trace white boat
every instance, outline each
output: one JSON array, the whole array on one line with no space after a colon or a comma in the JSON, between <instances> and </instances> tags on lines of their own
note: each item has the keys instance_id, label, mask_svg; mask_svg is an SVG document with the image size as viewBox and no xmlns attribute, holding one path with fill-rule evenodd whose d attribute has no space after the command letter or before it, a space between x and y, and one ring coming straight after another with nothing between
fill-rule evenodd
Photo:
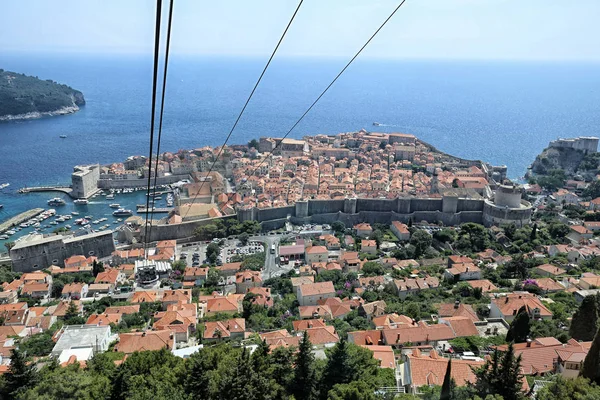
<instances>
[{"instance_id":1,"label":"white boat","mask_svg":"<svg viewBox=\"0 0 600 400\"><path fill-rule=\"evenodd\" d=\"M129 210L122 208L120 208L113 212L113 216L119 216L117 217L126 216L130 216L133 214L131 210Z\"/></svg>"},{"instance_id":2,"label":"white boat","mask_svg":"<svg viewBox=\"0 0 600 400\"><path fill-rule=\"evenodd\" d=\"M73 211L70 213L74 216L80 215L79 214L79 212Z\"/></svg>"},{"instance_id":3,"label":"white boat","mask_svg":"<svg viewBox=\"0 0 600 400\"><path fill-rule=\"evenodd\" d=\"M9 230L5 232L7 235L11 236L15 234L17 232L13 230Z\"/></svg>"},{"instance_id":4,"label":"white boat","mask_svg":"<svg viewBox=\"0 0 600 400\"><path fill-rule=\"evenodd\" d=\"M40 227L40 223L38 222L34 224L35 229L36 228L39 228Z\"/></svg>"},{"instance_id":5,"label":"white boat","mask_svg":"<svg viewBox=\"0 0 600 400\"><path fill-rule=\"evenodd\" d=\"M1 235L0 238L0 240L5 240L9 238L9 236L5 235Z\"/></svg>"},{"instance_id":6,"label":"white boat","mask_svg":"<svg viewBox=\"0 0 600 400\"><path fill-rule=\"evenodd\" d=\"M112 208L118 208L116 209L120 208L120 204L116 203L113 203L108 206Z\"/></svg>"},{"instance_id":7,"label":"white boat","mask_svg":"<svg viewBox=\"0 0 600 400\"><path fill-rule=\"evenodd\" d=\"M83 218L90 220L93 219L93 216L89 215L87 215Z\"/></svg>"},{"instance_id":8,"label":"white boat","mask_svg":"<svg viewBox=\"0 0 600 400\"><path fill-rule=\"evenodd\" d=\"M65 215L62 217L66 220L69 220L73 217L70 215Z\"/></svg>"},{"instance_id":9,"label":"white boat","mask_svg":"<svg viewBox=\"0 0 600 400\"><path fill-rule=\"evenodd\" d=\"M115 198L114 194L111 193L111 194L106 195L106 199L109 200L111 200Z\"/></svg>"},{"instance_id":10,"label":"white boat","mask_svg":"<svg viewBox=\"0 0 600 400\"><path fill-rule=\"evenodd\" d=\"M51 221L50 224L53 225L58 225L58 222L54 221Z\"/></svg>"},{"instance_id":11,"label":"white boat","mask_svg":"<svg viewBox=\"0 0 600 400\"><path fill-rule=\"evenodd\" d=\"M79 205L85 205L89 204L89 201L86 199L76 199L75 201L74 199L74 204Z\"/></svg>"},{"instance_id":12,"label":"white boat","mask_svg":"<svg viewBox=\"0 0 600 400\"><path fill-rule=\"evenodd\" d=\"M66 204L65 200L64 200L61 198L56 197L47 201L48 205L55 206L62 206Z\"/></svg>"},{"instance_id":13,"label":"white boat","mask_svg":"<svg viewBox=\"0 0 600 400\"><path fill-rule=\"evenodd\" d=\"M11 185L8 183L2 183L4 184L0 184L0 189L3 189Z\"/></svg>"}]
</instances>

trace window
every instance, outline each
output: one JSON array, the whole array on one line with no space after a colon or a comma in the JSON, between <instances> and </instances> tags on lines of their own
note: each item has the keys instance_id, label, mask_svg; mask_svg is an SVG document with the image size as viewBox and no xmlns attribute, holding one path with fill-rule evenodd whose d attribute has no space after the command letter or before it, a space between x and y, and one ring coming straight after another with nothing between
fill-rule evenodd
<instances>
[{"instance_id":1,"label":"window","mask_svg":"<svg viewBox=\"0 0 600 400\"><path fill-rule=\"evenodd\" d=\"M94 255L94 251L90 251L88 254L88 255L93 256Z\"/></svg>"}]
</instances>

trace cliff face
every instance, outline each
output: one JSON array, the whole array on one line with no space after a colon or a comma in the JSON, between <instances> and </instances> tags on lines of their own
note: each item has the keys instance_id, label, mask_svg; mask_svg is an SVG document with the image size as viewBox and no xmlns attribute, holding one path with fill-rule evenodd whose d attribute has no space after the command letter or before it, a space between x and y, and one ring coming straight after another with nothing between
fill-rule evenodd
<instances>
[{"instance_id":1,"label":"cliff face","mask_svg":"<svg viewBox=\"0 0 600 400\"><path fill-rule=\"evenodd\" d=\"M538 155L532 165L531 172L536 175L549 175L550 171L558 169L563 170L568 178L578 175L584 178L593 178L598 172L600 157L600 153L594 153L586 154L584 151L570 148L558 148L550 147L545 149Z\"/></svg>"},{"instance_id":2,"label":"cliff face","mask_svg":"<svg viewBox=\"0 0 600 400\"><path fill-rule=\"evenodd\" d=\"M539 155L538 155L532 165L532 170L535 174L542 175L547 175L551 169L563 169L567 175L572 175L576 173L585 155L582 151L569 148L547 148Z\"/></svg>"},{"instance_id":3,"label":"cliff face","mask_svg":"<svg viewBox=\"0 0 600 400\"><path fill-rule=\"evenodd\" d=\"M55 115L71 113L78 111L80 106L85 104L83 93L66 85L57 83L51 80L43 80L30 76L0 69L0 120L35 118L44 115Z\"/></svg>"}]
</instances>

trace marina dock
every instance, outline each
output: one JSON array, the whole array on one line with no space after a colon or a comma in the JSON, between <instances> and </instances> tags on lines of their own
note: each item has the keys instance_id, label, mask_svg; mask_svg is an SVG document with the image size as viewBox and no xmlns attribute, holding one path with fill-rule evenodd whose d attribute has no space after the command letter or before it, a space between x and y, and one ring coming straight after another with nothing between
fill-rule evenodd
<instances>
[{"instance_id":1,"label":"marina dock","mask_svg":"<svg viewBox=\"0 0 600 400\"><path fill-rule=\"evenodd\" d=\"M13 227L17 226L26 221L38 215L45 210L42 208L37 208L21 213L0 224L0 235Z\"/></svg>"},{"instance_id":2,"label":"marina dock","mask_svg":"<svg viewBox=\"0 0 600 400\"><path fill-rule=\"evenodd\" d=\"M72 192L72 188L67 186L60 186L56 185L58 186L50 186L30 187L26 187L18 189L18 193L43 192L61 192L69 195L70 197Z\"/></svg>"}]
</instances>

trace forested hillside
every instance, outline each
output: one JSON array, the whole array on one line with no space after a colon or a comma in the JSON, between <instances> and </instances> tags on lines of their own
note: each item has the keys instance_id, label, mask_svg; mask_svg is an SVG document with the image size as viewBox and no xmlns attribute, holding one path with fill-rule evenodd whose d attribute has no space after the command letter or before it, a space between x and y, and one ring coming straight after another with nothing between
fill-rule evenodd
<instances>
[{"instance_id":1,"label":"forested hillside","mask_svg":"<svg viewBox=\"0 0 600 400\"><path fill-rule=\"evenodd\" d=\"M25 75L0 69L0 118L8 116L16 116L33 113L43 114L56 112L65 113L77 111L81 105L85 104L84 96L81 92L66 85L57 83L51 80L42 80L35 77Z\"/></svg>"}]
</instances>

